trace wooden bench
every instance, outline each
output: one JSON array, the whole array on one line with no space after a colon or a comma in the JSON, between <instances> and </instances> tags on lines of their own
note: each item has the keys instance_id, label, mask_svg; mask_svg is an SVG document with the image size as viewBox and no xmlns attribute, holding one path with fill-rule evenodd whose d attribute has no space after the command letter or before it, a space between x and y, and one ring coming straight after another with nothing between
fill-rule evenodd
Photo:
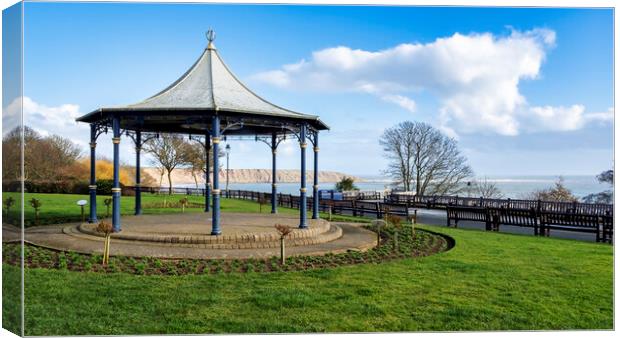
<instances>
[{"instance_id":1,"label":"wooden bench","mask_svg":"<svg viewBox=\"0 0 620 338\"><path fill-rule=\"evenodd\" d=\"M539 221L537 212L535 208L525 209L519 209L500 207L498 208L487 208L490 215L490 227L486 230L499 231L500 224L524 227L533 227L535 235L539 235Z\"/></svg>"},{"instance_id":2,"label":"wooden bench","mask_svg":"<svg viewBox=\"0 0 620 338\"><path fill-rule=\"evenodd\" d=\"M410 208L406 205L398 204L382 204L380 210L380 214L377 215L377 218L381 218L385 215L394 215L398 216L405 217L408 222L413 220L416 214L416 209Z\"/></svg>"},{"instance_id":3,"label":"wooden bench","mask_svg":"<svg viewBox=\"0 0 620 338\"><path fill-rule=\"evenodd\" d=\"M328 212L332 207L332 200L326 199L319 199L319 210L323 212Z\"/></svg>"},{"instance_id":4,"label":"wooden bench","mask_svg":"<svg viewBox=\"0 0 620 338\"><path fill-rule=\"evenodd\" d=\"M596 215L560 212L542 212L540 216L541 228L541 235L549 236L550 229L569 231L592 233L596 233L596 241L599 242L609 233L609 225L607 225L606 233L604 235L603 217ZM613 219L611 222L613 228Z\"/></svg>"},{"instance_id":5,"label":"wooden bench","mask_svg":"<svg viewBox=\"0 0 620 338\"><path fill-rule=\"evenodd\" d=\"M409 205L412 207L432 209L436 207L435 205L436 201L435 197L431 196L413 196L415 197L411 200Z\"/></svg>"},{"instance_id":6,"label":"wooden bench","mask_svg":"<svg viewBox=\"0 0 620 338\"><path fill-rule=\"evenodd\" d=\"M601 241L604 242L609 243L613 243L613 215L612 213L608 211L600 218L602 225L602 236Z\"/></svg>"},{"instance_id":7,"label":"wooden bench","mask_svg":"<svg viewBox=\"0 0 620 338\"><path fill-rule=\"evenodd\" d=\"M457 227L459 221L469 221L484 222L487 229L490 229L491 223L490 215L487 209L482 207L466 207L462 206L446 205L447 217L447 226L451 227L453 222L455 228Z\"/></svg>"},{"instance_id":8,"label":"wooden bench","mask_svg":"<svg viewBox=\"0 0 620 338\"><path fill-rule=\"evenodd\" d=\"M354 206L354 215L359 216L364 216L367 214L371 214L375 216L376 216L381 213L381 203L377 202L355 201Z\"/></svg>"},{"instance_id":9,"label":"wooden bench","mask_svg":"<svg viewBox=\"0 0 620 338\"><path fill-rule=\"evenodd\" d=\"M292 207L292 195L288 194L279 194L278 203L279 206L286 207Z\"/></svg>"},{"instance_id":10,"label":"wooden bench","mask_svg":"<svg viewBox=\"0 0 620 338\"><path fill-rule=\"evenodd\" d=\"M354 201L350 200L332 200L331 203L332 213L335 214L344 214L344 212L348 211L352 213L353 211L353 205Z\"/></svg>"},{"instance_id":11,"label":"wooden bench","mask_svg":"<svg viewBox=\"0 0 620 338\"><path fill-rule=\"evenodd\" d=\"M291 194L289 204L290 202L290 208L297 209L299 209L300 203L300 197L298 196L292 195Z\"/></svg>"}]
</instances>

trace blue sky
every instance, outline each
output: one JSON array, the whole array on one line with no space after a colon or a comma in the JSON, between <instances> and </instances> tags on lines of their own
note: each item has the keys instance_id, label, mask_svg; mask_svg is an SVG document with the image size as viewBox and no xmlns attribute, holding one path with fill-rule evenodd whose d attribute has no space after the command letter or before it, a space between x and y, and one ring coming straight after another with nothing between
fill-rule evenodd
<instances>
[{"instance_id":1,"label":"blue sky","mask_svg":"<svg viewBox=\"0 0 620 338\"><path fill-rule=\"evenodd\" d=\"M191 66L206 45L205 31L212 26L218 35L215 43L226 64L253 90L274 103L295 110L319 115L333 130L321 135L321 169L375 175L387 166L377 141L384 129L405 120L427 121L455 137L477 175L553 175L594 174L613 166L613 11L601 9L560 9L462 8L217 5L199 4L114 4L27 3L25 9L25 34L24 95L27 99L26 121L40 130L65 135L84 145L86 151L87 127L75 125L72 118L100 107L137 102L163 89ZM237 168L269 168L271 155L264 144L232 142L231 166ZM287 143L279 154L281 168L299 168L298 146ZM130 163L134 155L128 140L123 145L122 160ZM111 143L104 137L99 142L99 152L111 155ZM314 81L319 74L328 78Z\"/></svg>"}]
</instances>

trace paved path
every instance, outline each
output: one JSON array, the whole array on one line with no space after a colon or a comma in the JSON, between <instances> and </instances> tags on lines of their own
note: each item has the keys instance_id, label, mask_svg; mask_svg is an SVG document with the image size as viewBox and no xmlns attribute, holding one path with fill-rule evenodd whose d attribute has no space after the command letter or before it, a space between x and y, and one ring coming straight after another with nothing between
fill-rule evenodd
<instances>
[{"instance_id":1,"label":"paved path","mask_svg":"<svg viewBox=\"0 0 620 338\"><path fill-rule=\"evenodd\" d=\"M138 256L147 256L165 258L220 258L224 259L245 258L261 258L279 255L279 248L255 249L210 249L193 246L168 243L153 243L125 240L111 239L111 255ZM26 241L38 245L58 250L69 250L84 253L103 253L103 238L77 233L66 233L66 228L75 228L79 224L64 224L60 225L32 227L26 230ZM338 253L350 250L368 250L376 244L376 233L367 230L354 223L333 223L342 229L343 233L342 237L333 241L314 245L287 247L287 255L319 255L328 252ZM18 229L6 224L3 228L3 242L11 238L15 239L12 233L17 233Z\"/></svg>"},{"instance_id":2,"label":"paved path","mask_svg":"<svg viewBox=\"0 0 620 338\"><path fill-rule=\"evenodd\" d=\"M21 232L20 228L7 224L3 224L2 229L2 241L5 242L10 242L21 241Z\"/></svg>"}]
</instances>

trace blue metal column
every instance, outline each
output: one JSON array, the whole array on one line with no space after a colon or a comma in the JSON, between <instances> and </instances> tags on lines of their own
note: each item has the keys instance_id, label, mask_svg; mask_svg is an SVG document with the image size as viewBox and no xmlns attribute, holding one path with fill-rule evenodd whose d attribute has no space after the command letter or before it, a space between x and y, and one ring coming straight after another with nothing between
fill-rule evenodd
<instances>
[{"instance_id":1,"label":"blue metal column","mask_svg":"<svg viewBox=\"0 0 620 338\"><path fill-rule=\"evenodd\" d=\"M313 206L312 219L319 219L319 205L318 182L318 177L319 173L318 168L318 159L319 145L318 130L315 131L314 146L314 169L313 192Z\"/></svg>"},{"instance_id":2,"label":"blue metal column","mask_svg":"<svg viewBox=\"0 0 620 338\"><path fill-rule=\"evenodd\" d=\"M217 115L213 117L212 124L212 131L213 153L214 154L213 161L213 199L212 222L212 228L211 235L221 235L220 220L220 200L219 177L219 156L220 128L220 119Z\"/></svg>"},{"instance_id":3,"label":"blue metal column","mask_svg":"<svg viewBox=\"0 0 620 338\"><path fill-rule=\"evenodd\" d=\"M136 145L136 165L135 188L135 210L134 215L142 215L141 196L141 172L140 174L141 166L140 159L142 144L141 132L136 130L136 137L135 141Z\"/></svg>"},{"instance_id":4,"label":"blue metal column","mask_svg":"<svg viewBox=\"0 0 620 338\"><path fill-rule=\"evenodd\" d=\"M96 181L96 137L97 129L95 124L91 124L90 127L90 174L89 191L90 199L89 220L88 218L89 223L95 223L99 220L97 220L96 210L97 206L96 201L96 188L97 190Z\"/></svg>"},{"instance_id":5,"label":"blue metal column","mask_svg":"<svg viewBox=\"0 0 620 338\"><path fill-rule=\"evenodd\" d=\"M211 137L208 133L205 137L205 163L206 167L205 188L205 207L204 212L210 212L211 194L211 181L210 174L211 176L210 165L211 139Z\"/></svg>"},{"instance_id":6,"label":"blue metal column","mask_svg":"<svg viewBox=\"0 0 620 338\"><path fill-rule=\"evenodd\" d=\"M121 232L120 215L120 205L121 191L119 178L120 160L119 148L120 140L120 120L118 116L115 116L112 121L113 137L113 179L112 196L113 200L112 211L112 223L114 232Z\"/></svg>"},{"instance_id":7,"label":"blue metal column","mask_svg":"<svg viewBox=\"0 0 620 338\"><path fill-rule=\"evenodd\" d=\"M272 191L271 200L272 208L271 213L276 215L277 211L277 186L276 179L277 181L276 168L277 143L277 136L275 132L272 135L271 147L272 153Z\"/></svg>"},{"instance_id":8,"label":"blue metal column","mask_svg":"<svg viewBox=\"0 0 620 338\"><path fill-rule=\"evenodd\" d=\"M300 132L299 136L300 140L301 156L301 182L299 207L300 209L300 222L299 229L307 229L307 215L306 192L306 149L307 145L306 140L306 125L302 124L300 128Z\"/></svg>"}]
</instances>

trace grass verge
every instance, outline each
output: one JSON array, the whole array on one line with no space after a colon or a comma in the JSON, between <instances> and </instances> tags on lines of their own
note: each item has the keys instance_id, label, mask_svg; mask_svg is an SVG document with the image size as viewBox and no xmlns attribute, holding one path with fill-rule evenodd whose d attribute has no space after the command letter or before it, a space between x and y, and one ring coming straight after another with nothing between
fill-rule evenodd
<instances>
[{"instance_id":1,"label":"grass verge","mask_svg":"<svg viewBox=\"0 0 620 338\"><path fill-rule=\"evenodd\" d=\"M450 251L422 258L407 258L385 262L290 272L170 276L140 276L124 273L102 273L34 268L26 270L26 335L83 335L106 334L311 332L501 330L613 329L613 248L608 245L549 238L422 226L420 228L441 232L454 238L456 246ZM5 273L15 271L16 267L4 264Z\"/></svg>"}]
</instances>

